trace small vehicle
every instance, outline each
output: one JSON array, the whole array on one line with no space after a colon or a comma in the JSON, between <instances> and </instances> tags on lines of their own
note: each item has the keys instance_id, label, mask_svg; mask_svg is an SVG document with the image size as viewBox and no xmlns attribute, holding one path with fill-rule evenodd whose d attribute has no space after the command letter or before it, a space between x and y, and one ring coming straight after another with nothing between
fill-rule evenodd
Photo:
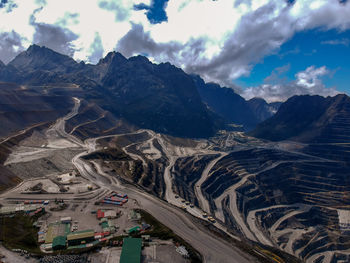
<instances>
[{"instance_id":1,"label":"small vehicle","mask_svg":"<svg viewBox=\"0 0 350 263\"><path fill-rule=\"evenodd\" d=\"M175 195L176 200L178 198L180 197L177 195Z\"/></svg>"},{"instance_id":2,"label":"small vehicle","mask_svg":"<svg viewBox=\"0 0 350 263\"><path fill-rule=\"evenodd\" d=\"M202 215L205 219L208 215L207 214L207 213L204 212Z\"/></svg>"},{"instance_id":3,"label":"small vehicle","mask_svg":"<svg viewBox=\"0 0 350 263\"><path fill-rule=\"evenodd\" d=\"M211 223L215 223L216 221L213 217L209 216L208 219Z\"/></svg>"}]
</instances>

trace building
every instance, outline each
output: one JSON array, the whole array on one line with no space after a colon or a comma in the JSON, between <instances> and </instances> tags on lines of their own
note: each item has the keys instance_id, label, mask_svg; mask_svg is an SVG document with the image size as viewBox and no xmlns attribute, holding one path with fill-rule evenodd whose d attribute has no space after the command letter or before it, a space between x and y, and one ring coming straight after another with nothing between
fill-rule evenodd
<instances>
[{"instance_id":1,"label":"building","mask_svg":"<svg viewBox=\"0 0 350 263\"><path fill-rule=\"evenodd\" d=\"M131 210L129 214L128 219L133 221L137 221L141 219L141 217L140 213L135 212L137 211Z\"/></svg>"},{"instance_id":2,"label":"building","mask_svg":"<svg viewBox=\"0 0 350 263\"><path fill-rule=\"evenodd\" d=\"M61 223L71 223L72 219L71 217L62 217L61 219Z\"/></svg>"},{"instance_id":3,"label":"building","mask_svg":"<svg viewBox=\"0 0 350 263\"><path fill-rule=\"evenodd\" d=\"M66 236L70 231L70 224L54 223L50 223L52 224L49 224L45 239L45 244L49 244L53 243L54 238L58 236Z\"/></svg>"},{"instance_id":4,"label":"building","mask_svg":"<svg viewBox=\"0 0 350 263\"><path fill-rule=\"evenodd\" d=\"M66 248L66 241L67 237L65 236L56 236L53 240L52 245L52 249L55 250L61 250Z\"/></svg>"},{"instance_id":5,"label":"building","mask_svg":"<svg viewBox=\"0 0 350 263\"><path fill-rule=\"evenodd\" d=\"M142 239L138 238L124 238L123 243L122 251L119 263L140 263L141 261Z\"/></svg>"},{"instance_id":6,"label":"building","mask_svg":"<svg viewBox=\"0 0 350 263\"><path fill-rule=\"evenodd\" d=\"M104 212L103 210L99 209L98 208L97 215L97 219L101 219L105 217Z\"/></svg>"},{"instance_id":7,"label":"building","mask_svg":"<svg viewBox=\"0 0 350 263\"><path fill-rule=\"evenodd\" d=\"M71 233L68 235L67 236L68 246L75 246L92 242L95 240L94 233L95 235L94 230L86 230L82 231L78 231L73 233Z\"/></svg>"},{"instance_id":8,"label":"building","mask_svg":"<svg viewBox=\"0 0 350 263\"><path fill-rule=\"evenodd\" d=\"M38 209L44 207L41 205L32 204L30 205L20 205L4 206L0 208L0 215L6 215L13 214L17 212L22 212L22 211L27 213L32 212L38 210Z\"/></svg>"},{"instance_id":9,"label":"building","mask_svg":"<svg viewBox=\"0 0 350 263\"><path fill-rule=\"evenodd\" d=\"M184 246L180 246L176 248L176 251L184 257L187 258L189 258L189 254L185 247Z\"/></svg>"},{"instance_id":10,"label":"building","mask_svg":"<svg viewBox=\"0 0 350 263\"><path fill-rule=\"evenodd\" d=\"M101 227L104 231L106 231L104 230L109 228L109 224L108 221L103 221L105 222L101 222Z\"/></svg>"},{"instance_id":11,"label":"building","mask_svg":"<svg viewBox=\"0 0 350 263\"><path fill-rule=\"evenodd\" d=\"M108 210L104 212L104 217L109 218L116 218L116 211L112 210Z\"/></svg>"},{"instance_id":12,"label":"building","mask_svg":"<svg viewBox=\"0 0 350 263\"><path fill-rule=\"evenodd\" d=\"M139 226L134 226L136 227L132 227L128 229L127 230L128 235L129 234L138 233L141 229L141 227Z\"/></svg>"}]
</instances>

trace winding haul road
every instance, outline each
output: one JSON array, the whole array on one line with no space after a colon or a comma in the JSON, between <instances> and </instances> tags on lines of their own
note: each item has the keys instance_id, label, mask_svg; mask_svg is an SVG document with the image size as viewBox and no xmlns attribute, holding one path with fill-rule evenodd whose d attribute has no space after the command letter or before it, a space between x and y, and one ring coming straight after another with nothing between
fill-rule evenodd
<instances>
[{"instance_id":1,"label":"winding haul road","mask_svg":"<svg viewBox=\"0 0 350 263\"><path fill-rule=\"evenodd\" d=\"M203 262L234 263L240 263L257 262L257 260L251 256L242 252L222 239L214 235L202 225L194 222L190 215L178 208L173 206L166 202L139 190L135 187L130 186L126 187L122 186L116 179L103 172L101 167L97 163L93 163L97 170L93 169L89 162L81 158L81 157L96 150L97 146L97 140L108 137L121 136L117 135L103 136L86 140L82 142L73 135L65 132L65 122L79 113L80 100L75 99L75 105L72 111L66 116L58 120L49 130L50 133L56 133L57 135L82 148L84 151L76 155L72 160L73 165L77 168L81 175L103 189L107 189L117 191L122 191L130 196L130 198L135 199L142 208L152 214L158 220L170 228L178 235L191 244L203 257ZM165 175L165 180L171 180L170 170L173 165L172 160L165 171L169 174ZM172 192L168 181L167 186L169 196ZM167 197L171 200L172 196Z\"/></svg>"},{"instance_id":2,"label":"winding haul road","mask_svg":"<svg viewBox=\"0 0 350 263\"><path fill-rule=\"evenodd\" d=\"M208 201L203 195L201 188L201 186L208 177L211 170L219 160L226 156L229 153L220 153L220 156L211 161L207 166L203 172L201 177L196 183L194 188L195 190L195 194L198 200L199 204L200 207L206 212L210 212L210 207Z\"/></svg>"}]
</instances>

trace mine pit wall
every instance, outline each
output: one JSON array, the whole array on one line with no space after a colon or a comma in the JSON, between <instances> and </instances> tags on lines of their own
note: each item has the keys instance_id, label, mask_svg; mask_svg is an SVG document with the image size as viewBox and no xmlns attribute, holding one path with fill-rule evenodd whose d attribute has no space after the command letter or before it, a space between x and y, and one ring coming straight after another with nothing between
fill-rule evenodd
<instances>
[{"instance_id":1,"label":"mine pit wall","mask_svg":"<svg viewBox=\"0 0 350 263\"><path fill-rule=\"evenodd\" d=\"M218 155L204 155L200 156L194 156L178 158L175 163L173 172L174 184L174 192L178 194L182 198L188 201L197 206L199 205L197 198L195 194L195 188L194 190L195 185L201 177L207 165L214 159L218 157Z\"/></svg>"},{"instance_id":2,"label":"mine pit wall","mask_svg":"<svg viewBox=\"0 0 350 263\"><path fill-rule=\"evenodd\" d=\"M108 161L108 166L111 170L111 174L119 175L127 182L135 184L144 188L144 190L157 196L161 198L165 195L165 185L163 177L164 170L165 168L166 160L162 158L156 161L146 159L146 164L145 166L141 160L134 160L127 155L119 148L109 148L106 150L97 151L83 157L84 159L89 160L95 160Z\"/></svg>"},{"instance_id":3,"label":"mine pit wall","mask_svg":"<svg viewBox=\"0 0 350 263\"><path fill-rule=\"evenodd\" d=\"M331 250L344 250L350 248L350 242L349 233L340 231L338 217L335 207L350 203L350 191L349 156L344 153L344 149L349 150L348 146L343 146L336 145L327 154L335 161L320 161L310 156L297 155L275 150L260 150L232 153L221 160L212 168L213 174L203 183L202 188L211 206L212 211L216 210L214 200L228 188L240 181L242 177L237 171L242 168L249 173L258 173L248 178L246 182L236 189L238 209L245 219L250 211L279 205L302 204L314 206L308 211L303 211L282 222L278 231L285 229L291 229L291 233L299 229L301 233L292 243L293 252L298 252L299 257L306 259L317 253L325 252ZM268 229L280 218L293 210L298 211L298 207L279 209L267 209L265 214L261 212L256 213L256 218L263 222L260 229L269 237ZM225 221L233 230L238 231L229 208L229 197L224 197L222 205ZM287 243L291 234L280 235L276 244L283 249ZM313 146L305 149L309 153L316 148L320 150L320 146ZM267 170L274 162L284 161ZM266 214L270 214L270 218L266 218ZM322 156L324 152L317 154ZM267 171L257 172L265 169Z\"/></svg>"},{"instance_id":4,"label":"mine pit wall","mask_svg":"<svg viewBox=\"0 0 350 263\"><path fill-rule=\"evenodd\" d=\"M243 235L240 228L239 228L237 223L234 218L230 209L229 210L230 201L230 197L228 196L222 200L222 207L225 220L225 222L224 223L229 226L229 229L234 232L234 233L240 235L238 234Z\"/></svg>"},{"instance_id":5,"label":"mine pit wall","mask_svg":"<svg viewBox=\"0 0 350 263\"><path fill-rule=\"evenodd\" d=\"M164 164L164 160L161 163L149 160L145 163L147 163L147 167L142 178L141 182L141 186L145 188L152 193L157 196L161 198L164 198L165 194L165 184L163 176L164 172L165 165Z\"/></svg>"}]
</instances>

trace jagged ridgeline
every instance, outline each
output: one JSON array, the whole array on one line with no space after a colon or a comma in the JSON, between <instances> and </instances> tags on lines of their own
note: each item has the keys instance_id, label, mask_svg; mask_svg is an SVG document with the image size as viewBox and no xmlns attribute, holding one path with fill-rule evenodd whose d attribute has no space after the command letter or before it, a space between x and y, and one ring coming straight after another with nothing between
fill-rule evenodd
<instances>
[{"instance_id":1,"label":"jagged ridgeline","mask_svg":"<svg viewBox=\"0 0 350 263\"><path fill-rule=\"evenodd\" d=\"M227 127L232 124L242 130L252 129L261 121L271 116L274 112L270 106L266 105L260 107L263 112L257 113L255 103L247 102L231 89L223 89L215 84L206 84L200 77L188 75L180 69L168 63L153 64L146 57L140 56L132 57L128 59L116 52L111 52L96 65L80 63L67 56L58 53L48 48L32 45L25 51L21 53L7 65L0 63L0 81L14 82L20 85L50 87L50 91L58 94L64 92L57 87L72 87L68 94L86 98L90 102L94 102L103 109L109 111L118 118L122 118L134 125L141 128L146 128L176 136L200 138L214 135L217 130Z\"/></svg>"}]
</instances>

